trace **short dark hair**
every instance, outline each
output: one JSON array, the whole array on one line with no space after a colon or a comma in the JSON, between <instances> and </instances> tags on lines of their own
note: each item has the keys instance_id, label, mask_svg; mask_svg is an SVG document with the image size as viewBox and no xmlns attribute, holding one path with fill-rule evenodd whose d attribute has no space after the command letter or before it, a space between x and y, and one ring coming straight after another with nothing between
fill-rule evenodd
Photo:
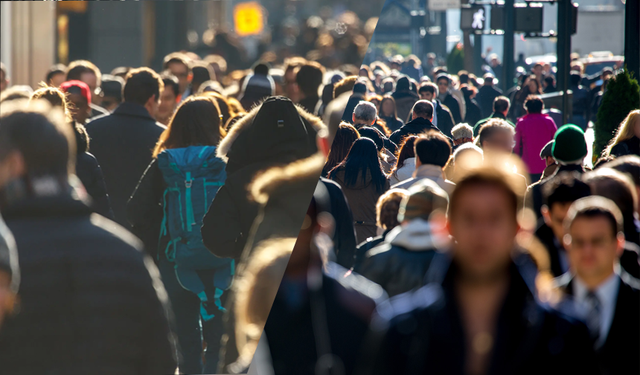
<instances>
[{"instance_id":1,"label":"short dark hair","mask_svg":"<svg viewBox=\"0 0 640 375\"><path fill-rule=\"evenodd\" d=\"M115 98L118 103L122 102L122 93L124 84L124 80L118 76L114 76L110 74L106 74L103 76L101 88L103 93L105 97L111 97Z\"/></svg>"},{"instance_id":2,"label":"short dark hair","mask_svg":"<svg viewBox=\"0 0 640 375\"><path fill-rule=\"evenodd\" d=\"M144 106L150 98L155 95L156 100L159 100L160 96L160 92L165 88L162 80L156 72L146 67L130 70L126 78L123 93L124 101L136 103Z\"/></svg>"},{"instance_id":3,"label":"short dark hair","mask_svg":"<svg viewBox=\"0 0 640 375\"><path fill-rule=\"evenodd\" d=\"M192 81L192 85L198 85L210 80L215 79L215 73L212 67L208 63L199 61L201 62L194 62L191 71L192 69L193 76Z\"/></svg>"},{"instance_id":4,"label":"short dark hair","mask_svg":"<svg viewBox=\"0 0 640 375\"><path fill-rule=\"evenodd\" d=\"M582 176L582 180L590 186L593 194L605 197L613 201L622 212L625 218L632 218L636 209L638 197L632 181L627 175L610 168L600 168L596 170L586 173Z\"/></svg>"},{"instance_id":5,"label":"short dark hair","mask_svg":"<svg viewBox=\"0 0 640 375\"><path fill-rule=\"evenodd\" d=\"M67 125L62 110L52 110L48 103L38 100L29 104L29 108L25 108L23 103L9 104L3 104L0 116L0 161L4 160L10 153L15 151L19 152L24 160L28 174L35 177L46 176L66 176L73 168L76 149L71 127Z\"/></svg>"},{"instance_id":6,"label":"short dark hair","mask_svg":"<svg viewBox=\"0 0 640 375\"><path fill-rule=\"evenodd\" d=\"M45 79L45 83L49 85L53 77L59 74L65 74L67 70L66 66L62 64L58 64L54 65L48 70Z\"/></svg>"},{"instance_id":7,"label":"short dark hair","mask_svg":"<svg viewBox=\"0 0 640 375\"><path fill-rule=\"evenodd\" d=\"M543 80L545 83L550 84L554 84L555 82L555 77L553 75L549 74L550 75L545 76Z\"/></svg>"},{"instance_id":8,"label":"short dark hair","mask_svg":"<svg viewBox=\"0 0 640 375\"><path fill-rule=\"evenodd\" d=\"M541 113L544 107L544 103L543 101L539 96L535 95L528 95L524 103L525 108L526 108L528 113L532 113L537 114Z\"/></svg>"},{"instance_id":9,"label":"short dark hair","mask_svg":"<svg viewBox=\"0 0 640 375\"><path fill-rule=\"evenodd\" d=\"M450 76L446 73L442 73L438 75L437 76L435 81L438 82L442 79L446 79L448 84L449 82L450 84L451 80Z\"/></svg>"},{"instance_id":10,"label":"short dark hair","mask_svg":"<svg viewBox=\"0 0 640 375\"><path fill-rule=\"evenodd\" d=\"M177 77L169 72L170 71L166 71L161 74L161 76L165 90L169 88L173 91L176 97L180 95L179 92L179 82Z\"/></svg>"},{"instance_id":11,"label":"short dark hair","mask_svg":"<svg viewBox=\"0 0 640 375\"><path fill-rule=\"evenodd\" d=\"M592 218L601 217L606 218L610 225L614 237L619 233L623 231L624 225L622 213L613 201L601 196L589 196L575 201L570 208L566 216L563 225L568 232L575 220L579 218Z\"/></svg>"},{"instance_id":12,"label":"short dark hair","mask_svg":"<svg viewBox=\"0 0 640 375\"><path fill-rule=\"evenodd\" d=\"M640 187L640 157L636 155L625 155L607 163L602 166L604 167L613 169L626 174L632 179L636 187Z\"/></svg>"},{"instance_id":13,"label":"short dark hair","mask_svg":"<svg viewBox=\"0 0 640 375\"><path fill-rule=\"evenodd\" d=\"M439 95L438 94L438 88L436 84L432 82L426 82L421 85L419 89L419 93L426 92L430 93L435 96Z\"/></svg>"},{"instance_id":14,"label":"short dark hair","mask_svg":"<svg viewBox=\"0 0 640 375\"><path fill-rule=\"evenodd\" d=\"M101 73L97 66L91 62L87 60L78 60L70 63L68 67L66 79L67 81L74 80L81 80L82 74L86 73L90 73L95 75L97 79L97 86L100 87L101 85Z\"/></svg>"},{"instance_id":15,"label":"short dark hair","mask_svg":"<svg viewBox=\"0 0 640 375\"><path fill-rule=\"evenodd\" d=\"M296 82L304 95L309 96L318 95L318 89L322 83L325 71L321 64L314 61L309 61L298 69L296 76Z\"/></svg>"},{"instance_id":16,"label":"short dark hair","mask_svg":"<svg viewBox=\"0 0 640 375\"><path fill-rule=\"evenodd\" d=\"M428 101L424 100L418 100L414 105L412 109L412 113L418 117L422 117L424 118L431 119L433 116L434 109L432 104Z\"/></svg>"},{"instance_id":17,"label":"short dark hair","mask_svg":"<svg viewBox=\"0 0 640 375\"><path fill-rule=\"evenodd\" d=\"M494 99L493 106L494 113L495 112L502 113L508 110L510 106L510 100L505 96L499 96Z\"/></svg>"},{"instance_id":18,"label":"short dark hair","mask_svg":"<svg viewBox=\"0 0 640 375\"><path fill-rule=\"evenodd\" d=\"M477 145L481 147L485 140L486 140L495 134L504 131L508 131L514 134L515 132L514 128L509 123L504 120L496 118L493 118L482 125L479 131L477 139Z\"/></svg>"},{"instance_id":19,"label":"short dark hair","mask_svg":"<svg viewBox=\"0 0 640 375\"><path fill-rule=\"evenodd\" d=\"M417 159L423 164L427 164L436 165L444 168L450 158L452 151L451 146L447 138L441 133L437 131L431 131L415 140L414 151Z\"/></svg>"},{"instance_id":20,"label":"short dark hair","mask_svg":"<svg viewBox=\"0 0 640 375\"><path fill-rule=\"evenodd\" d=\"M580 175L576 172L560 172L547 181L542 187L543 202L550 210L556 202L562 204L571 203L587 196L591 195L591 188L580 179Z\"/></svg>"}]
</instances>

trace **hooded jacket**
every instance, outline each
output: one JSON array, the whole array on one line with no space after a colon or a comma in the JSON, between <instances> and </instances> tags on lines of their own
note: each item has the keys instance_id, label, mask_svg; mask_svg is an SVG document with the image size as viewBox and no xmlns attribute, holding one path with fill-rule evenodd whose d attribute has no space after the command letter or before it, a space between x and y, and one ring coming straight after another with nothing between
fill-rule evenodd
<instances>
[{"instance_id":1,"label":"hooded jacket","mask_svg":"<svg viewBox=\"0 0 640 375\"><path fill-rule=\"evenodd\" d=\"M383 287L390 297L418 288L424 285L425 276L437 248L443 246L445 239L436 237L432 232L429 222L419 218L413 220L405 225L396 227L388 233L384 242L368 251L360 268L360 274Z\"/></svg>"},{"instance_id":2,"label":"hooded jacket","mask_svg":"<svg viewBox=\"0 0 640 375\"><path fill-rule=\"evenodd\" d=\"M285 165L310 156L317 152L316 137L318 130L324 127L321 120L293 104L287 97L273 97L268 99L237 122L229 133L221 142L217 149L217 156L226 161L227 180L218 192L203 220L202 234L203 242L212 253L220 257L239 259L244 248L252 225L258 214L260 205L250 198L249 185L258 174L272 167Z\"/></svg>"},{"instance_id":3,"label":"hooded jacket","mask_svg":"<svg viewBox=\"0 0 640 375\"><path fill-rule=\"evenodd\" d=\"M400 77L397 82L395 91L392 95L396 103L397 116L403 121L407 120L413 106L420 98L415 92L411 91L411 85L409 79L406 77Z\"/></svg>"}]
</instances>

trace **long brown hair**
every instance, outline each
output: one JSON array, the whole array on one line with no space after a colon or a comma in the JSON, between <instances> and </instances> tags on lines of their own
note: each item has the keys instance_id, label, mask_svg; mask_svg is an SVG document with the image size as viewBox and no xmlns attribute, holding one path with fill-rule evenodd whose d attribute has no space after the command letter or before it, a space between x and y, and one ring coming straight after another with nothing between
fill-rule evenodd
<instances>
[{"instance_id":1,"label":"long brown hair","mask_svg":"<svg viewBox=\"0 0 640 375\"><path fill-rule=\"evenodd\" d=\"M201 97L189 97L180 104L170 121L167 128L161 135L153 152L154 159L160 153L166 149L181 148L196 145L206 145L217 146L221 139L226 135L221 118L222 115L216 100L212 97L205 96Z\"/></svg>"},{"instance_id":2,"label":"long brown hair","mask_svg":"<svg viewBox=\"0 0 640 375\"><path fill-rule=\"evenodd\" d=\"M397 155L397 160L396 164L390 173L391 174L396 174L397 170L403 167L405 160L410 158L415 157L415 151L414 146L415 140L419 137L415 136L411 136L404 138L401 144L398 148Z\"/></svg>"},{"instance_id":3,"label":"long brown hair","mask_svg":"<svg viewBox=\"0 0 640 375\"><path fill-rule=\"evenodd\" d=\"M617 130L615 135L612 139L609 144L605 149L603 153L604 156L610 155L611 149L616 145L626 140L633 138L635 134L635 130L634 127L636 122L640 120L640 110L632 110L622 122Z\"/></svg>"},{"instance_id":4,"label":"long brown hair","mask_svg":"<svg viewBox=\"0 0 640 375\"><path fill-rule=\"evenodd\" d=\"M327 159L327 161L323 170L323 175L325 175L346 158L352 145L360 136L359 132L351 125L345 122L342 122L337 131Z\"/></svg>"},{"instance_id":5,"label":"long brown hair","mask_svg":"<svg viewBox=\"0 0 640 375\"><path fill-rule=\"evenodd\" d=\"M383 98L380 103L380 117L388 117L398 118L397 113L397 109L395 100L391 95L387 94ZM388 116L383 112L383 108L384 104L387 101L391 101L393 104L393 113L392 113Z\"/></svg>"}]
</instances>

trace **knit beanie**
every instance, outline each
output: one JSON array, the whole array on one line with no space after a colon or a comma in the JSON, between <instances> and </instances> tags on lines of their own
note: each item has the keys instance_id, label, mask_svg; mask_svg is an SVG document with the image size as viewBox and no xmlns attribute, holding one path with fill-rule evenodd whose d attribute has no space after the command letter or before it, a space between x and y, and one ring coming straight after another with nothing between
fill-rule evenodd
<instances>
[{"instance_id":1,"label":"knit beanie","mask_svg":"<svg viewBox=\"0 0 640 375\"><path fill-rule=\"evenodd\" d=\"M448 194L433 181L429 179L424 179L409 188L409 195L402 200L399 210L398 217L398 222L408 221L420 218L427 220L434 211L439 210L446 213L448 205Z\"/></svg>"},{"instance_id":2,"label":"knit beanie","mask_svg":"<svg viewBox=\"0 0 640 375\"><path fill-rule=\"evenodd\" d=\"M552 155L558 162L569 163L580 161L588 154L584 131L574 124L566 124L558 129L554 137L554 143L552 147Z\"/></svg>"}]
</instances>

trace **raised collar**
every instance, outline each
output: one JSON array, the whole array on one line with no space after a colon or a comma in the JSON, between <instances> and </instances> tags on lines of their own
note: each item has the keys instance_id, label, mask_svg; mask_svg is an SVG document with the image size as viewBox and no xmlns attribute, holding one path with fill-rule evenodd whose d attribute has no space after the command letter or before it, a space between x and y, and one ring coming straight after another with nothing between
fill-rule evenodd
<instances>
[{"instance_id":1,"label":"raised collar","mask_svg":"<svg viewBox=\"0 0 640 375\"><path fill-rule=\"evenodd\" d=\"M155 122L155 120L151 117L149 113L145 107L139 104L130 102L123 102L115 109L113 113L114 115L131 116L144 118Z\"/></svg>"}]
</instances>

